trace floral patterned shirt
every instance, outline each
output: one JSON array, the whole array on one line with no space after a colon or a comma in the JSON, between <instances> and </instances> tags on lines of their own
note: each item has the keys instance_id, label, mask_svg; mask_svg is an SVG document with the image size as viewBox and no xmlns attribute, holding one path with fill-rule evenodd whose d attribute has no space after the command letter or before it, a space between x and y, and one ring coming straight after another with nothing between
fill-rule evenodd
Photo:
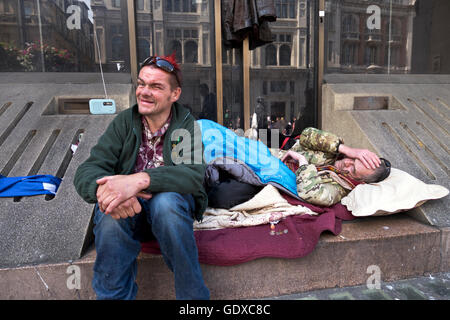
<instances>
[{"instance_id":1,"label":"floral patterned shirt","mask_svg":"<svg viewBox=\"0 0 450 320\"><path fill-rule=\"evenodd\" d=\"M144 116L141 116L142 126L143 126L142 135L142 141L140 146L139 151L134 170L135 173L140 172L146 169L155 168L164 165L163 155L163 151L164 137L167 130L170 124L172 114L170 114L165 124L158 130L154 133L151 132L146 120L145 120Z\"/></svg>"}]
</instances>

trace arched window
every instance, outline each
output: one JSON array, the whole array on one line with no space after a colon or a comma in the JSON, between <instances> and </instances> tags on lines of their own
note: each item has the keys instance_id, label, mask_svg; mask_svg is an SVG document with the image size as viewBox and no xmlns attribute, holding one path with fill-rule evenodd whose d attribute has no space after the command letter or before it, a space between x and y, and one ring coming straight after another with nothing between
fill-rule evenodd
<instances>
[{"instance_id":1,"label":"arched window","mask_svg":"<svg viewBox=\"0 0 450 320\"><path fill-rule=\"evenodd\" d=\"M277 60L276 47L272 45L267 45L267 47L265 49L265 64L268 65L277 65Z\"/></svg>"},{"instance_id":2,"label":"arched window","mask_svg":"<svg viewBox=\"0 0 450 320\"><path fill-rule=\"evenodd\" d=\"M182 62L182 47L180 42L176 40L172 40L169 44L168 47L168 51L167 49L168 54L173 54L171 53L175 52L176 59L178 62Z\"/></svg>"},{"instance_id":3,"label":"arched window","mask_svg":"<svg viewBox=\"0 0 450 320\"><path fill-rule=\"evenodd\" d=\"M289 45L281 45L280 50L280 65L287 66L289 66L291 63L291 49Z\"/></svg>"},{"instance_id":4,"label":"arched window","mask_svg":"<svg viewBox=\"0 0 450 320\"><path fill-rule=\"evenodd\" d=\"M184 62L187 63L198 63L198 46L196 42L194 41L187 41L185 44L184 51L184 55L185 57Z\"/></svg>"},{"instance_id":5,"label":"arched window","mask_svg":"<svg viewBox=\"0 0 450 320\"><path fill-rule=\"evenodd\" d=\"M124 60L123 53L122 40L122 36L116 36L112 38L112 60Z\"/></svg>"}]
</instances>

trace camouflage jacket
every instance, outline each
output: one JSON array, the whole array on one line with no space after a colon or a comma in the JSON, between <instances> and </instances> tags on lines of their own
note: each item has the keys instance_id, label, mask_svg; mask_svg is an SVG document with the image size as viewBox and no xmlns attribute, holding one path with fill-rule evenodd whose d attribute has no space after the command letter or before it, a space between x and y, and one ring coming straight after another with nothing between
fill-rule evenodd
<instances>
[{"instance_id":1,"label":"camouflage jacket","mask_svg":"<svg viewBox=\"0 0 450 320\"><path fill-rule=\"evenodd\" d=\"M337 150L343 140L334 134L313 128L305 128L302 133L299 140L290 150L300 153L305 157L309 164L300 166L296 172L296 178L298 195L304 200L312 204L323 206L331 206L340 201L354 186L337 173L332 166L324 166L334 164L339 154Z\"/></svg>"}]
</instances>

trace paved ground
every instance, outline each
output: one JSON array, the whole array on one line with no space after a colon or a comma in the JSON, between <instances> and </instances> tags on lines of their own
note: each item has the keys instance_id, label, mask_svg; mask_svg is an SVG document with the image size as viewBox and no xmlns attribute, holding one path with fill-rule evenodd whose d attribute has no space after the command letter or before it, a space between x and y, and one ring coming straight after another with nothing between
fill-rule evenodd
<instances>
[{"instance_id":1,"label":"paved ground","mask_svg":"<svg viewBox=\"0 0 450 320\"><path fill-rule=\"evenodd\" d=\"M450 272L444 273L434 274L422 277L403 280L392 282L381 282L380 289L369 289L366 285L350 287L318 290L270 298L274 300L282 299L283 300L450 300Z\"/></svg>"}]
</instances>

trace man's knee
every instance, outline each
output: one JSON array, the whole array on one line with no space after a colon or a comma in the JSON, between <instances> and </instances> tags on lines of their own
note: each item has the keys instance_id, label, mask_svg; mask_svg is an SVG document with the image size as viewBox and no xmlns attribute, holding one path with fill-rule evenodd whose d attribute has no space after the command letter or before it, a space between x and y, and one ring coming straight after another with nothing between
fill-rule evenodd
<instances>
[{"instance_id":1,"label":"man's knee","mask_svg":"<svg viewBox=\"0 0 450 320\"><path fill-rule=\"evenodd\" d=\"M150 212L152 223L174 224L180 222L185 221L192 222L192 212L193 200L189 197L193 197L190 195L186 196L178 193L172 192L165 192L163 193L159 193L154 195L150 202Z\"/></svg>"},{"instance_id":2,"label":"man's knee","mask_svg":"<svg viewBox=\"0 0 450 320\"><path fill-rule=\"evenodd\" d=\"M112 215L107 215L98 210L96 210L94 218L94 233L96 237L100 236L105 237L112 236L116 237L124 236L128 237L132 232L132 222L130 218L124 219L115 219L110 216Z\"/></svg>"}]
</instances>

